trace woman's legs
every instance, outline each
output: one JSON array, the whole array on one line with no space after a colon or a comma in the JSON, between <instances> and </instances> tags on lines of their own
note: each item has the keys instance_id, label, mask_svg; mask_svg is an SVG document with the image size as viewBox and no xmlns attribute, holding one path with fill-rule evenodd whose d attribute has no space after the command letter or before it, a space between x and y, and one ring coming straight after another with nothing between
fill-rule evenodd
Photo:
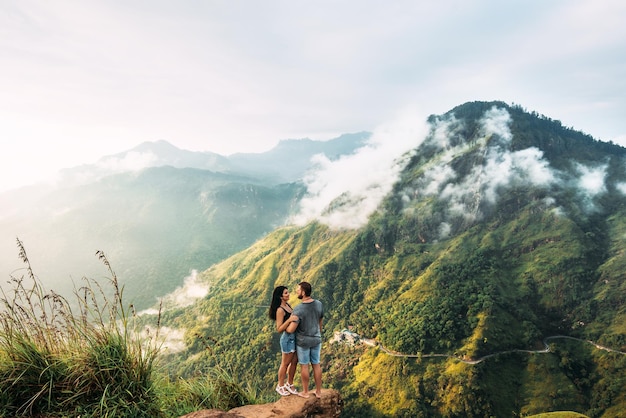
<instances>
[{"instance_id":1,"label":"woman's legs","mask_svg":"<svg viewBox=\"0 0 626 418\"><path fill-rule=\"evenodd\" d=\"M288 354L290 355L287 372L287 382L291 385L293 385L295 375L297 367L297 356L295 352Z\"/></svg>"},{"instance_id":2,"label":"woman's legs","mask_svg":"<svg viewBox=\"0 0 626 418\"><path fill-rule=\"evenodd\" d=\"M282 353L280 367L279 365L278 376L278 386L283 387L285 384L285 378L287 374L288 368L291 362L291 358L293 355L293 353Z\"/></svg>"},{"instance_id":3,"label":"woman's legs","mask_svg":"<svg viewBox=\"0 0 626 418\"><path fill-rule=\"evenodd\" d=\"M288 365L287 374L287 382L285 385L285 389L290 393L295 395L299 394L293 383L297 367L297 356L294 351L291 355L291 359Z\"/></svg>"}]
</instances>

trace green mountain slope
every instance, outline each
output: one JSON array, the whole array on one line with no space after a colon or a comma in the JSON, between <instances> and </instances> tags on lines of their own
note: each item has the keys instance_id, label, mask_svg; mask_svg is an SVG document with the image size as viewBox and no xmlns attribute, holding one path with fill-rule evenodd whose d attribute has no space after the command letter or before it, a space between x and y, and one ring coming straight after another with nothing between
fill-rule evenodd
<instances>
[{"instance_id":1,"label":"green mountain slope","mask_svg":"<svg viewBox=\"0 0 626 418\"><path fill-rule=\"evenodd\" d=\"M462 104L445 115L430 117L431 131L415 149L400 178L366 226L356 230L332 230L320 224L279 229L255 245L202 273L209 295L189 307L165 311L161 324L184 331L185 350L170 355L171 370L185 374L200 373L207 364L220 364L244 379L256 381L266 391L272 391L279 360L277 338L266 312L273 287L282 283L294 288L300 280L308 280L326 307L323 365L325 385L340 389L346 400L346 416L507 417L562 410L580 412L593 417L617 417L626 407L625 364L626 334L624 295L626 172L625 149L562 126L560 122L498 102ZM386 348L332 342L333 333L347 327ZM616 351L602 350L586 340Z\"/></svg>"}]
</instances>

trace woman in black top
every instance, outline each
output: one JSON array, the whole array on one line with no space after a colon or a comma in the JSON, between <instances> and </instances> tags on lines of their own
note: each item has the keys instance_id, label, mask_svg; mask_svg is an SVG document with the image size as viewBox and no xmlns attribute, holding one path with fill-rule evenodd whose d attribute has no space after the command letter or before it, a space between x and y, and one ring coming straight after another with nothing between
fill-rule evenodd
<instances>
[{"instance_id":1,"label":"woman in black top","mask_svg":"<svg viewBox=\"0 0 626 418\"><path fill-rule=\"evenodd\" d=\"M295 334L286 332L290 323L299 319L294 315L292 315L293 311L288 302L290 294L287 287L283 286L278 286L273 290L272 300L269 311L269 318L276 321L276 330L281 333L280 342L282 355L281 362L278 372L278 383L276 390L281 396L285 396L298 393L293 384L297 363L295 343ZM287 377L287 382L284 381Z\"/></svg>"}]
</instances>

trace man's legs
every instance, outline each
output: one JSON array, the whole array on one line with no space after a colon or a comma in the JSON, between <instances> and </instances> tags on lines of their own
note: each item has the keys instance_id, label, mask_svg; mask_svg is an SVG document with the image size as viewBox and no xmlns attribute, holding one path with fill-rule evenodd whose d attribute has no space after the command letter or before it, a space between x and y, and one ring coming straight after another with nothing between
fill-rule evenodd
<instances>
[{"instance_id":1,"label":"man's legs","mask_svg":"<svg viewBox=\"0 0 626 418\"><path fill-rule=\"evenodd\" d=\"M302 393L301 391L303 397L308 397L309 385L310 378L309 371L309 365L307 364L301 364L301 372L302 388L303 386Z\"/></svg>"},{"instance_id":2,"label":"man's legs","mask_svg":"<svg viewBox=\"0 0 626 418\"><path fill-rule=\"evenodd\" d=\"M311 348L310 353L310 361L312 365L315 384L315 396L319 398L321 397L322 381L322 372L320 364L321 344L319 344L315 347Z\"/></svg>"},{"instance_id":3,"label":"man's legs","mask_svg":"<svg viewBox=\"0 0 626 418\"><path fill-rule=\"evenodd\" d=\"M298 363L300 364L301 368L302 392L298 393L301 397L308 398L309 396L309 385L310 377L309 373L310 353L310 349L304 347L296 346L296 350L298 359Z\"/></svg>"},{"instance_id":4,"label":"man's legs","mask_svg":"<svg viewBox=\"0 0 626 418\"><path fill-rule=\"evenodd\" d=\"M316 397L320 398L321 396L322 382L322 372L320 364L314 364L312 365L314 378L316 391L315 392ZM307 374L308 372L308 366L307 368Z\"/></svg>"}]
</instances>

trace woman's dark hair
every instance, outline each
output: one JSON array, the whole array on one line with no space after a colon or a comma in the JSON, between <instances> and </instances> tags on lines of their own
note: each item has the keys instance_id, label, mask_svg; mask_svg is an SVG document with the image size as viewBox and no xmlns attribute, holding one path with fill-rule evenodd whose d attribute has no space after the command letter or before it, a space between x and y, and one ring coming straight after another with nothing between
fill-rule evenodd
<instances>
[{"instance_id":1,"label":"woman's dark hair","mask_svg":"<svg viewBox=\"0 0 626 418\"><path fill-rule=\"evenodd\" d=\"M285 286L279 286L275 288L273 292L271 304L269 310L269 318L273 320L276 320L276 312L281 303L282 294L287 287Z\"/></svg>"}]
</instances>

